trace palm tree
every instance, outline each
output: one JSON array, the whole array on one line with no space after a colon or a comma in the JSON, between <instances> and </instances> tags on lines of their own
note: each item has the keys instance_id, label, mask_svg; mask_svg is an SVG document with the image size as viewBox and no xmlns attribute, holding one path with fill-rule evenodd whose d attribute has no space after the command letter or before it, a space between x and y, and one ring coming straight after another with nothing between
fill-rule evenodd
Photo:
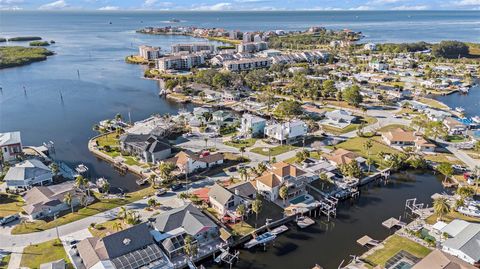
<instances>
[{"instance_id":1,"label":"palm tree","mask_svg":"<svg viewBox=\"0 0 480 269\"><path fill-rule=\"evenodd\" d=\"M120 207L118 214L117 212L117 217L122 220L126 219L127 218L128 210L127 211L126 207L122 206L123 207Z\"/></svg>"},{"instance_id":2,"label":"palm tree","mask_svg":"<svg viewBox=\"0 0 480 269\"><path fill-rule=\"evenodd\" d=\"M184 250L188 257L191 259L198 254L198 246L196 240L190 235L189 235L185 237L184 244Z\"/></svg>"},{"instance_id":3,"label":"palm tree","mask_svg":"<svg viewBox=\"0 0 480 269\"><path fill-rule=\"evenodd\" d=\"M80 204L85 207L88 203L88 201L87 196L83 194L83 195L80 196Z\"/></svg>"},{"instance_id":4,"label":"palm tree","mask_svg":"<svg viewBox=\"0 0 480 269\"><path fill-rule=\"evenodd\" d=\"M87 184L88 181L82 176L80 175L76 177L75 182L75 186L80 189L83 190L84 190L84 188Z\"/></svg>"},{"instance_id":5,"label":"palm tree","mask_svg":"<svg viewBox=\"0 0 480 269\"><path fill-rule=\"evenodd\" d=\"M119 113L118 112L115 116L115 120L117 121L121 121L122 119L122 115Z\"/></svg>"},{"instance_id":6,"label":"palm tree","mask_svg":"<svg viewBox=\"0 0 480 269\"><path fill-rule=\"evenodd\" d=\"M155 174L151 174L148 178L148 180L150 184L154 189L155 187L156 180L156 176Z\"/></svg>"},{"instance_id":7,"label":"palm tree","mask_svg":"<svg viewBox=\"0 0 480 269\"><path fill-rule=\"evenodd\" d=\"M444 182L445 181L450 177L453 175L453 169L451 164L447 163L441 163L437 168L438 171L445 176Z\"/></svg>"},{"instance_id":8,"label":"palm tree","mask_svg":"<svg viewBox=\"0 0 480 269\"><path fill-rule=\"evenodd\" d=\"M450 206L447 199L442 197L442 198L435 199L434 203L433 204L434 212L438 217L441 221L443 217L450 212Z\"/></svg>"},{"instance_id":9,"label":"palm tree","mask_svg":"<svg viewBox=\"0 0 480 269\"><path fill-rule=\"evenodd\" d=\"M59 166L54 162L50 165L51 173L54 175L52 176L57 176L60 171L59 170Z\"/></svg>"},{"instance_id":10,"label":"palm tree","mask_svg":"<svg viewBox=\"0 0 480 269\"><path fill-rule=\"evenodd\" d=\"M241 216L242 222L243 220L243 218L246 212L246 208L244 204L239 204L241 205L237 206L236 210L236 214Z\"/></svg>"},{"instance_id":11,"label":"palm tree","mask_svg":"<svg viewBox=\"0 0 480 269\"><path fill-rule=\"evenodd\" d=\"M367 139L369 140L366 140L363 146L364 148L367 152L367 158L369 161L370 157L370 150L373 146L373 144L372 139ZM368 172L370 172L371 166L372 165L368 164Z\"/></svg>"},{"instance_id":12,"label":"palm tree","mask_svg":"<svg viewBox=\"0 0 480 269\"><path fill-rule=\"evenodd\" d=\"M151 208L155 207L157 204L157 202L155 198L150 198L147 202L148 206Z\"/></svg>"},{"instance_id":13,"label":"palm tree","mask_svg":"<svg viewBox=\"0 0 480 269\"><path fill-rule=\"evenodd\" d=\"M239 148L239 150L241 154L242 160L243 158L243 154L245 151L245 147L243 146Z\"/></svg>"},{"instance_id":14,"label":"palm tree","mask_svg":"<svg viewBox=\"0 0 480 269\"><path fill-rule=\"evenodd\" d=\"M113 230L118 231L122 230L122 226L120 222L115 221L112 225Z\"/></svg>"},{"instance_id":15,"label":"palm tree","mask_svg":"<svg viewBox=\"0 0 480 269\"><path fill-rule=\"evenodd\" d=\"M267 169L266 165L262 162L257 165L257 170L260 175L264 173Z\"/></svg>"},{"instance_id":16,"label":"palm tree","mask_svg":"<svg viewBox=\"0 0 480 269\"><path fill-rule=\"evenodd\" d=\"M124 221L126 224L133 225L137 224L140 220L138 213L132 210L128 210L127 213L127 215Z\"/></svg>"},{"instance_id":17,"label":"palm tree","mask_svg":"<svg viewBox=\"0 0 480 269\"><path fill-rule=\"evenodd\" d=\"M286 204L286 199L288 195L288 187L286 185L282 185L279 190L279 195L282 199L284 203L285 206Z\"/></svg>"},{"instance_id":18,"label":"palm tree","mask_svg":"<svg viewBox=\"0 0 480 269\"><path fill-rule=\"evenodd\" d=\"M63 201L69 206L71 207L72 214L74 212L73 207L73 197L71 193L72 192L68 192L64 197Z\"/></svg>"},{"instance_id":19,"label":"palm tree","mask_svg":"<svg viewBox=\"0 0 480 269\"><path fill-rule=\"evenodd\" d=\"M166 181L168 181L170 180L172 176L171 174L175 168L175 164L174 164L170 162L161 162L159 166L159 174L162 179Z\"/></svg>"},{"instance_id":20,"label":"palm tree","mask_svg":"<svg viewBox=\"0 0 480 269\"><path fill-rule=\"evenodd\" d=\"M246 168L243 167L239 169L239 174L242 180L246 181L247 179L248 181L248 172Z\"/></svg>"},{"instance_id":21,"label":"palm tree","mask_svg":"<svg viewBox=\"0 0 480 269\"><path fill-rule=\"evenodd\" d=\"M256 217L255 223L255 227L257 227L258 215L261 211L262 207L262 201L259 199L257 199L252 202L252 211L255 213Z\"/></svg>"}]
</instances>

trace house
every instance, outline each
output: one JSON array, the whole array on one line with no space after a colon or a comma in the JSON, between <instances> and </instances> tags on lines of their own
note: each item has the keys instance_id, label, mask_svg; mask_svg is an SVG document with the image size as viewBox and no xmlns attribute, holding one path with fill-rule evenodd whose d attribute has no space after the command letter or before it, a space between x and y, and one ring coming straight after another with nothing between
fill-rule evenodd
<instances>
[{"instance_id":1,"label":"house","mask_svg":"<svg viewBox=\"0 0 480 269\"><path fill-rule=\"evenodd\" d=\"M171 146L165 141L160 139L156 136L152 135L134 134L130 134L126 133L119 137L120 145L121 150L139 158L144 162L158 163L160 161L165 159L170 156L171 152Z\"/></svg>"},{"instance_id":2,"label":"house","mask_svg":"<svg viewBox=\"0 0 480 269\"><path fill-rule=\"evenodd\" d=\"M265 126L265 135L272 139L273 139L279 142L293 140L306 135L308 131L308 128L305 122L300 120L294 120L284 123L278 123Z\"/></svg>"},{"instance_id":3,"label":"house","mask_svg":"<svg viewBox=\"0 0 480 269\"><path fill-rule=\"evenodd\" d=\"M53 182L51 169L44 164L38 159L29 159L10 167L6 174L4 178L7 188L12 189L21 188L25 189L34 186L48 184Z\"/></svg>"},{"instance_id":4,"label":"house","mask_svg":"<svg viewBox=\"0 0 480 269\"><path fill-rule=\"evenodd\" d=\"M256 136L263 135L266 124L266 120L263 118L250 114L245 113L242 116L241 122L240 133L245 134L251 134L252 136Z\"/></svg>"},{"instance_id":5,"label":"house","mask_svg":"<svg viewBox=\"0 0 480 269\"><path fill-rule=\"evenodd\" d=\"M32 219L39 219L54 215L66 210L70 210L71 206L65 203L64 198L69 192L72 196L72 201L71 203L74 207L80 204L80 198L83 193L78 189L76 187L74 182L69 181L64 183L48 186L43 186L33 187L32 189L28 190L24 197L25 205L23 209L28 216ZM92 200L94 198L88 200L86 201Z\"/></svg>"},{"instance_id":6,"label":"house","mask_svg":"<svg viewBox=\"0 0 480 269\"><path fill-rule=\"evenodd\" d=\"M243 198L239 195L223 187L218 184L214 184L210 189L208 194L210 206L217 212L218 212L220 216L227 216L235 220L235 219L243 217L236 214L236 208L242 204L246 206L246 208L250 205L249 201Z\"/></svg>"},{"instance_id":7,"label":"house","mask_svg":"<svg viewBox=\"0 0 480 269\"><path fill-rule=\"evenodd\" d=\"M441 110L431 108L427 108L423 110L425 111L424 112L430 120L437 121L443 121L445 118L453 116L452 115L452 114L448 112Z\"/></svg>"},{"instance_id":8,"label":"house","mask_svg":"<svg viewBox=\"0 0 480 269\"><path fill-rule=\"evenodd\" d=\"M387 132L382 133L382 138L385 142L387 144L391 146L406 147L413 147L420 151L424 151L433 152L435 149L435 144L431 143L422 137L416 134L412 131L406 131L400 128L395 129Z\"/></svg>"},{"instance_id":9,"label":"house","mask_svg":"<svg viewBox=\"0 0 480 269\"><path fill-rule=\"evenodd\" d=\"M254 42L243 42L237 45L236 47L238 52L242 53L245 52L250 53L262 51L268 49L268 43L263 41L258 41Z\"/></svg>"},{"instance_id":10,"label":"house","mask_svg":"<svg viewBox=\"0 0 480 269\"><path fill-rule=\"evenodd\" d=\"M212 113L212 122L219 123L223 123L230 120L230 122L233 118L232 114L226 111L222 110L218 110Z\"/></svg>"},{"instance_id":11,"label":"house","mask_svg":"<svg viewBox=\"0 0 480 269\"><path fill-rule=\"evenodd\" d=\"M356 120L356 116L352 115L352 113L348 111L339 109L331 111L325 113L325 117L331 121L337 123L345 123L350 124Z\"/></svg>"},{"instance_id":12,"label":"house","mask_svg":"<svg viewBox=\"0 0 480 269\"><path fill-rule=\"evenodd\" d=\"M198 170L213 167L217 165L223 164L224 158L223 153L216 153L212 154L209 152L205 152L198 154L188 151L181 151L171 158L164 161L174 163L179 170L183 173L188 172L186 173L191 173Z\"/></svg>"},{"instance_id":13,"label":"house","mask_svg":"<svg viewBox=\"0 0 480 269\"><path fill-rule=\"evenodd\" d=\"M228 186L227 189L237 195L245 199L255 199L256 197L257 191L255 187L255 182L253 181L245 181Z\"/></svg>"},{"instance_id":14,"label":"house","mask_svg":"<svg viewBox=\"0 0 480 269\"><path fill-rule=\"evenodd\" d=\"M462 123L455 118L451 117L448 117L443 120L444 127L445 126L446 127L449 135L464 135L467 130L468 129L466 125Z\"/></svg>"},{"instance_id":15,"label":"house","mask_svg":"<svg viewBox=\"0 0 480 269\"><path fill-rule=\"evenodd\" d=\"M360 165L362 165L367 161L362 157L353 152L340 148L328 154L324 154L323 157L328 160L331 164L337 167L341 166L342 165L349 164L354 161L355 161Z\"/></svg>"},{"instance_id":16,"label":"house","mask_svg":"<svg viewBox=\"0 0 480 269\"><path fill-rule=\"evenodd\" d=\"M156 216L150 220L154 230L152 233L155 239L162 247L170 258L181 256L184 254L185 238L188 236L192 236L201 250L202 246L218 240L219 232L219 228L210 218L205 215L197 208L191 204L188 204L183 206L166 212Z\"/></svg>"},{"instance_id":17,"label":"house","mask_svg":"<svg viewBox=\"0 0 480 269\"><path fill-rule=\"evenodd\" d=\"M412 267L412 269L478 269L478 268L456 257L441 251L442 250L434 249L433 251Z\"/></svg>"},{"instance_id":18,"label":"house","mask_svg":"<svg viewBox=\"0 0 480 269\"><path fill-rule=\"evenodd\" d=\"M375 51L377 48L376 44L372 43L368 43L364 45L364 49L367 50L371 51Z\"/></svg>"},{"instance_id":19,"label":"house","mask_svg":"<svg viewBox=\"0 0 480 269\"><path fill-rule=\"evenodd\" d=\"M460 225L455 225L459 229L452 229L452 232L447 233L453 237L448 239L443 243L442 251L457 257L466 262L473 265L478 265L480 262L480 224L472 223L467 223L467 225L463 225L463 221ZM448 224L444 229L448 230Z\"/></svg>"},{"instance_id":20,"label":"house","mask_svg":"<svg viewBox=\"0 0 480 269\"><path fill-rule=\"evenodd\" d=\"M382 71L387 70L389 69L389 65L386 63L382 61L381 61L376 60L369 63L369 68L373 71Z\"/></svg>"},{"instance_id":21,"label":"house","mask_svg":"<svg viewBox=\"0 0 480 269\"><path fill-rule=\"evenodd\" d=\"M233 90L224 90L222 93L222 100L225 101L238 101L240 99L240 95L239 91Z\"/></svg>"},{"instance_id":22,"label":"house","mask_svg":"<svg viewBox=\"0 0 480 269\"><path fill-rule=\"evenodd\" d=\"M155 242L149 228L148 223L143 223L106 236L102 238L94 237L89 237L80 241L77 245L78 254L82 261L83 265L86 269L121 269L128 268L132 269L143 268L172 268L170 261L162 250Z\"/></svg>"},{"instance_id":23,"label":"house","mask_svg":"<svg viewBox=\"0 0 480 269\"><path fill-rule=\"evenodd\" d=\"M284 185L288 187L288 192L287 199L290 200L306 192L306 186L308 173L294 166L284 162L280 162L272 164L271 168L255 179L256 188L258 192L271 201L274 201L280 199L279 192L281 186Z\"/></svg>"},{"instance_id":24,"label":"house","mask_svg":"<svg viewBox=\"0 0 480 269\"><path fill-rule=\"evenodd\" d=\"M17 131L13 132L0 133L0 162L1 160L9 162L15 160L18 156L22 154L22 148L21 133Z\"/></svg>"},{"instance_id":25,"label":"house","mask_svg":"<svg viewBox=\"0 0 480 269\"><path fill-rule=\"evenodd\" d=\"M204 51L213 52L215 51L215 47L213 44L207 43L195 43L191 44L175 44L171 46L171 49L172 53L180 53L185 52L192 53Z\"/></svg>"}]
</instances>

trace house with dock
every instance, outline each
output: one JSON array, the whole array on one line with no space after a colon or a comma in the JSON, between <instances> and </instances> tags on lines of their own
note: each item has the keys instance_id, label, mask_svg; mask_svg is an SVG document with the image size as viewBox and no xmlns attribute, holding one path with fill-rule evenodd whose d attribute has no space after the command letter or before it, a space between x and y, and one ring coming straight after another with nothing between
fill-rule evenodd
<instances>
[{"instance_id":1,"label":"house with dock","mask_svg":"<svg viewBox=\"0 0 480 269\"><path fill-rule=\"evenodd\" d=\"M442 251L457 257L462 260L472 265L476 265L480 264L480 224L467 222L465 221L456 219L444 227L441 231L450 237L442 244Z\"/></svg>"},{"instance_id":2,"label":"house with dock","mask_svg":"<svg viewBox=\"0 0 480 269\"><path fill-rule=\"evenodd\" d=\"M50 184L53 182L53 175L50 168L38 159L29 159L16 164L14 166L10 167L5 176L4 179L7 188L12 189L27 189L33 186L36 186Z\"/></svg>"},{"instance_id":3,"label":"house with dock","mask_svg":"<svg viewBox=\"0 0 480 269\"><path fill-rule=\"evenodd\" d=\"M233 192L229 189L225 188L218 184L214 184L210 189L208 193L209 201L210 206L223 218L227 218L234 222L238 219L242 219L244 217L237 214L236 210L239 205L244 205L247 210L251 203L249 199L240 196L240 189L235 189Z\"/></svg>"},{"instance_id":4,"label":"house with dock","mask_svg":"<svg viewBox=\"0 0 480 269\"><path fill-rule=\"evenodd\" d=\"M181 151L171 158L165 160L165 162L170 162L175 164L178 170L182 173L192 173L196 171L213 167L218 165L223 164L224 158L223 153L211 153L207 151L200 153L196 153L189 151Z\"/></svg>"},{"instance_id":5,"label":"house with dock","mask_svg":"<svg viewBox=\"0 0 480 269\"><path fill-rule=\"evenodd\" d=\"M351 151L346 150L341 148L339 148L332 152L327 154L324 154L323 157L327 160L334 166L338 168L338 167L355 162L361 166L364 166L366 162L366 159Z\"/></svg>"},{"instance_id":6,"label":"house with dock","mask_svg":"<svg viewBox=\"0 0 480 269\"><path fill-rule=\"evenodd\" d=\"M125 152L140 159L144 162L157 163L167 158L171 155L171 147L167 141L159 138L155 135L133 134L126 133L126 134L121 135L119 139L122 152Z\"/></svg>"},{"instance_id":7,"label":"house with dock","mask_svg":"<svg viewBox=\"0 0 480 269\"><path fill-rule=\"evenodd\" d=\"M388 146L403 148L410 147L414 148L418 151L427 152L433 152L436 148L435 144L431 143L421 136L412 131L406 131L400 128L396 129L382 133L382 138L386 144L390 145Z\"/></svg>"}]
</instances>

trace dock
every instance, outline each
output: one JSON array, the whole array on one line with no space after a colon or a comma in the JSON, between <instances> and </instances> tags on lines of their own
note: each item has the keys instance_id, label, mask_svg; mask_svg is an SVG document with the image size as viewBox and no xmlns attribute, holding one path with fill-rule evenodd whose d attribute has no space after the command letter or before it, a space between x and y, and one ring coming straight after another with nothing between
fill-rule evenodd
<instances>
[{"instance_id":1,"label":"dock","mask_svg":"<svg viewBox=\"0 0 480 269\"><path fill-rule=\"evenodd\" d=\"M378 245L379 243L379 241L377 240L375 240L370 237L366 235L355 241L359 244L364 247L374 247Z\"/></svg>"},{"instance_id":2,"label":"dock","mask_svg":"<svg viewBox=\"0 0 480 269\"><path fill-rule=\"evenodd\" d=\"M397 227L401 228L405 226L407 224L405 223L400 221L400 219L397 219L392 217L382 222L382 225L387 228L390 229Z\"/></svg>"}]
</instances>

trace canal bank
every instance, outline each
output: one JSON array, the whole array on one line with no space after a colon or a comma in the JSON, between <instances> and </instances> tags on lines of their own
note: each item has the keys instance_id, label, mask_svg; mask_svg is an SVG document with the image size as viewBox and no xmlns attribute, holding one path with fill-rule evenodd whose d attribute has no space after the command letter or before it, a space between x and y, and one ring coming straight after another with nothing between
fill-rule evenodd
<instances>
[{"instance_id":1,"label":"canal bank","mask_svg":"<svg viewBox=\"0 0 480 269\"><path fill-rule=\"evenodd\" d=\"M337 268L344 259L346 264L351 259L349 255L359 255L368 250L356 244L356 240L367 234L377 240L383 240L394 232L382 227L382 222L392 217L406 219L407 215L404 215L405 201L411 198L417 198L419 202L423 202L432 205L431 194L440 193L444 190L441 184L441 178L422 171L409 171L392 175L388 183L372 183L361 188L361 194L358 199L348 200L339 204L337 211L337 217L328 222L325 216L315 219L316 224L304 229L300 229L292 222L288 224L290 230L276 239L273 245L268 246L265 252L262 247L247 250L241 249L239 262L236 264L236 268L312 268L316 263L327 269ZM207 261L205 266L215 268L224 268Z\"/></svg>"}]
</instances>

